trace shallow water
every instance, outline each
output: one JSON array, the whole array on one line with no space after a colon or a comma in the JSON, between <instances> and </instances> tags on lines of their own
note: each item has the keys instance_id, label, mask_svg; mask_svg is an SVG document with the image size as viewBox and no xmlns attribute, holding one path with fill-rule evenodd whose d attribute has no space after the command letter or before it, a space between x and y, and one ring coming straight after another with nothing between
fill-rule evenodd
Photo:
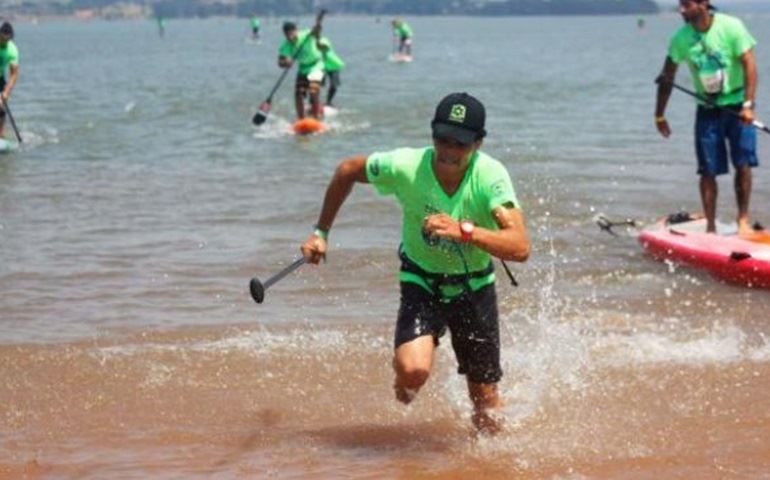
<instances>
[{"instance_id":1,"label":"shallow water","mask_svg":"<svg viewBox=\"0 0 770 480\"><path fill-rule=\"evenodd\" d=\"M675 136L663 141L653 127L654 79L662 64L667 38L681 22L676 16L649 17L646 30L636 30L636 18L415 18L415 62L389 63L390 31L385 19L329 17L324 27L347 63L330 134L298 139L288 133L292 111L290 79L276 95L270 120L257 130L248 121L278 77L275 59L281 22L267 22L261 44L246 43L247 23L229 19L171 21L161 41L152 22L49 22L17 26L23 75L11 104L27 144L0 161L0 477L81 478L341 477L370 478L765 478L770 470L770 414L765 407L770 380L770 293L721 284L705 274L652 261L642 253L631 231L612 239L592 223L597 213L648 221L680 209L696 210L699 204L691 137L693 108L689 99L674 92L668 113ZM533 243L532 260L514 267L519 289L500 281L506 433L495 440L472 436L464 382L456 373L451 349L441 345L436 371L414 405L404 408L393 399L389 361L397 297L398 208L366 187L356 188L334 226L328 265L303 269L270 289L262 306L252 303L246 285L253 274L263 279L290 262L316 219L324 188L336 164L346 156L397 147L427 145L432 109L444 93L467 89L487 104L489 134L483 150L507 164L524 206ZM769 141L763 135L752 203L756 219L770 224ZM720 216L727 223L735 211L730 178L721 179ZM761 46L770 43L767 16L745 19ZM760 82L770 77L770 53L758 48ZM760 83L759 118L770 119L763 97ZM684 70L678 81L690 86Z\"/></svg>"}]
</instances>

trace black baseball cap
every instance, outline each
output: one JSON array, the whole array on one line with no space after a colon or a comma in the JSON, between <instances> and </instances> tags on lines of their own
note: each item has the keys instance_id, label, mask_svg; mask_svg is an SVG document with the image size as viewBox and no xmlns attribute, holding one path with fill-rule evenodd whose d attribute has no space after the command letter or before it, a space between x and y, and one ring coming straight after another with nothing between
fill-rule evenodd
<instances>
[{"instance_id":1,"label":"black baseball cap","mask_svg":"<svg viewBox=\"0 0 770 480\"><path fill-rule=\"evenodd\" d=\"M12 26L9 22L5 21L0 27L0 34L6 35L7 36L11 38L13 38L14 34L14 31Z\"/></svg>"},{"instance_id":2,"label":"black baseball cap","mask_svg":"<svg viewBox=\"0 0 770 480\"><path fill-rule=\"evenodd\" d=\"M431 125L434 138L451 138L465 145L469 145L485 136L485 108L481 102L470 94L464 92L449 94L441 100L436 109Z\"/></svg>"}]
</instances>

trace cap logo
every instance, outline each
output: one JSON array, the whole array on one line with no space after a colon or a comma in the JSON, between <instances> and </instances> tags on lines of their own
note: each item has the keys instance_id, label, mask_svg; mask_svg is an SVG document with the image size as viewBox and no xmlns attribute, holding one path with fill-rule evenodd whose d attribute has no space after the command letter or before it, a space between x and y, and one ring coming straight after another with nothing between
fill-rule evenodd
<instances>
[{"instance_id":1,"label":"cap logo","mask_svg":"<svg viewBox=\"0 0 770 480\"><path fill-rule=\"evenodd\" d=\"M466 117L466 107L461 104L456 104L452 106L449 116L449 120L460 123L463 123Z\"/></svg>"}]
</instances>

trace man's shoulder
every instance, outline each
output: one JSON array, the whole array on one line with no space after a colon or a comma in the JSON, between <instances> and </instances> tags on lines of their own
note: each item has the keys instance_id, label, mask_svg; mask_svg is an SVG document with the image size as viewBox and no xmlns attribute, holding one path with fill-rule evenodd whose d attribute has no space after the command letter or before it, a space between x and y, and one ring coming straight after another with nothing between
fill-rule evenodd
<instances>
[{"instance_id":1,"label":"man's shoulder","mask_svg":"<svg viewBox=\"0 0 770 480\"><path fill-rule=\"evenodd\" d=\"M671 38L672 43L683 41L688 41L693 38L696 33L695 29L688 22L675 31Z\"/></svg>"},{"instance_id":2,"label":"man's shoulder","mask_svg":"<svg viewBox=\"0 0 770 480\"><path fill-rule=\"evenodd\" d=\"M714 22L718 25L723 29L733 30L738 29L742 30L746 28L745 27L743 21L739 18L735 16L730 15L721 13L716 13L714 16Z\"/></svg>"},{"instance_id":3,"label":"man's shoulder","mask_svg":"<svg viewBox=\"0 0 770 480\"><path fill-rule=\"evenodd\" d=\"M501 161L482 151L477 151L477 155L476 164L478 167L486 169L491 168L506 168Z\"/></svg>"}]
</instances>

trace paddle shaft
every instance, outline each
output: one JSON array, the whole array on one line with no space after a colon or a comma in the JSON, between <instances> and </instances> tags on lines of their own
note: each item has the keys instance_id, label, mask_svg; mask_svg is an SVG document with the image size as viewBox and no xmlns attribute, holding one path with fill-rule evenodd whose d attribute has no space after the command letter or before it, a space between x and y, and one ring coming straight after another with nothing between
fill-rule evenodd
<instances>
[{"instance_id":1,"label":"paddle shaft","mask_svg":"<svg viewBox=\"0 0 770 480\"><path fill-rule=\"evenodd\" d=\"M268 279L262 284L265 290L279 281L291 273L302 265L306 262L304 256L299 258L279 272L274 275Z\"/></svg>"},{"instance_id":2,"label":"paddle shaft","mask_svg":"<svg viewBox=\"0 0 770 480\"><path fill-rule=\"evenodd\" d=\"M311 33L307 35L299 45L297 49L291 57L292 63L286 67L284 67L284 70L264 103L272 103L272 98L277 91L305 45L313 35L311 30ZM326 10L322 9L317 16L315 26L320 26L322 19L326 12Z\"/></svg>"},{"instance_id":3,"label":"paddle shaft","mask_svg":"<svg viewBox=\"0 0 770 480\"><path fill-rule=\"evenodd\" d=\"M728 108L721 107L715 104L707 98L705 98L700 95L677 84L672 82L672 86L676 89L693 97L705 103L710 107L719 109L727 112L735 116L740 117L740 114L737 112ZM770 129L766 125L756 120L752 122L752 125L758 129L770 134Z\"/></svg>"},{"instance_id":4,"label":"paddle shaft","mask_svg":"<svg viewBox=\"0 0 770 480\"><path fill-rule=\"evenodd\" d=\"M22 137L21 137L15 121L13 116L4 97L0 94L0 100L2 100L2 105L5 112L6 112L19 143L23 143Z\"/></svg>"}]
</instances>

